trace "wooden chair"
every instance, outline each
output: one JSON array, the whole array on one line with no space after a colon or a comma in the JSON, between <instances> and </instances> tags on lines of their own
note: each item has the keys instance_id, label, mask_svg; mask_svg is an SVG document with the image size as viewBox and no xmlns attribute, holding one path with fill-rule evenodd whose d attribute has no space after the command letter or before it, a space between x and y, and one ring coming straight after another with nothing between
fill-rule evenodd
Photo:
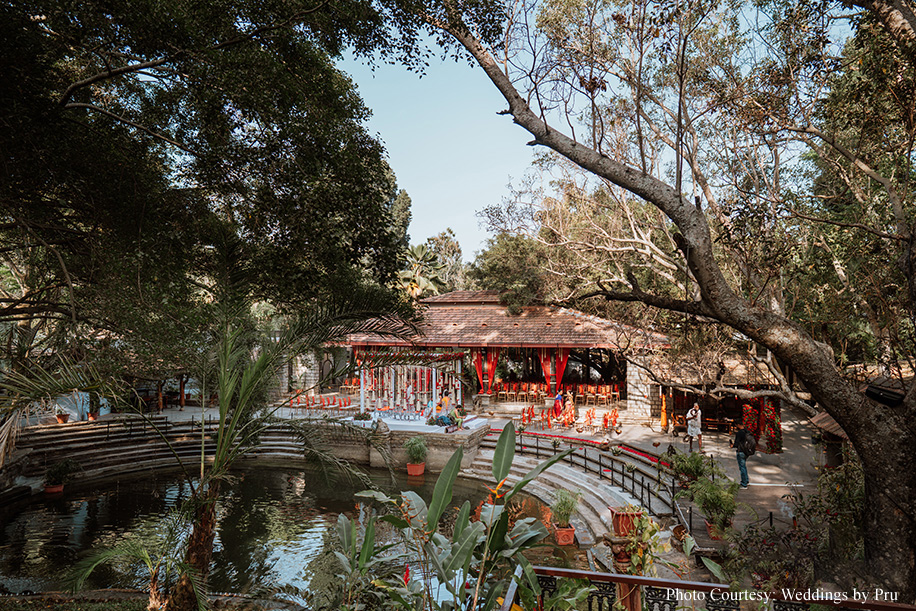
<instances>
[{"instance_id":1,"label":"wooden chair","mask_svg":"<svg viewBox=\"0 0 916 611\"><path fill-rule=\"evenodd\" d=\"M517 401L518 391L518 382L514 382L511 384L511 388L508 389L506 393L507 395L507 400L511 400L513 402Z\"/></svg>"},{"instance_id":2,"label":"wooden chair","mask_svg":"<svg viewBox=\"0 0 916 611\"><path fill-rule=\"evenodd\" d=\"M610 397L615 403L620 401L620 397L619 384L616 383L611 386L610 393Z\"/></svg>"},{"instance_id":3,"label":"wooden chair","mask_svg":"<svg viewBox=\"0 0 916 611\"><path fill-rule=\"evenodd\" d=\"M497 383L497 401L504 400L508 400L508 392L506 384L499 382L501 383Z\"/></svg>"},{"instance_id":4,"label":"wooden chair","mask_svg":"<svg viewBox=\"0 0 916 611\"><path fill-rule=\"evenodd\" d=\"M609 404L609 393L606 385L598 385L596 392L596 404L608 406Z\"/></svg>"},{"instance_id":5,"label":"wooden chair","mask_svg":"<svg viewBox=\"0 0 916 611\"><path fill-rule=\"evenodd\" d=\"M585 403L586 406L590 404L596 406L597 406L597 393L594 385L590 385L586 386Z\"/></svg>"},{"instance_id":6,"label":"wooden chair","mask_svg":"<svg viewBox=\"0 0 916 611\"><path fill-rule=\"evenodd\" d=\"M541 392L539 388L539 384L534 383L529 384L529 389L527 393L527 398L528 402L532 403L537 404L541 395Z\"/></svg>"}]
</instances>

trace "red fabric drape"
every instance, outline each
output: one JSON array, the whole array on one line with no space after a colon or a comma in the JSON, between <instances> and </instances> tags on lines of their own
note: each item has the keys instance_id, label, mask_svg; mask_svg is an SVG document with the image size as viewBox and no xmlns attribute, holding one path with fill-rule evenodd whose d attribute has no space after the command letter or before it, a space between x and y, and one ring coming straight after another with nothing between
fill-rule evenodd
<instances>
[{"instance_id":1,"label":"red fabric drape","mask_svg":"<svg viewBox=\"0 0 916 611\"><path fill-rule=\"evenodd\" d=\"M480 386L482 392L484 387L483 376L483 358L481 349L474 348L472 351L472 355L474 366L476 370Z\"/></svg>"},{"instance_id":2,"label":"red fabric drape","mask_svg":"<svg viewBox=\"0 0 916 611\"><path fill-rule=\"evenodd\" d=\"M559 348L557 352L556 377L556 383L558 387L562 382L563 377L569 356L569 348Z\"/></svg>"},{"instance_id":3,"label":"red fabric drape","mask_svg":"<svg viewBox=\"0 0 916 611\"><path fill-rule=\"evenodd\" d=\"M492 387L495 375L496 365L498 361L499 348L487 348L487 362L488 384L487 392L492 394Z\"/></svg>"},{"instance_id":4,"label":"red fabric drape","mask_svg":"<svg viewBox=\"0 0 916 611\"><path fill-rule=\"evenodd\" d=\"M548 386L548 392L552 392L551 383L552 376L551 363L551 357L553 353L553 349L541 348L538 351L540 361L545 380Z\"/></svg>"}]
</instances>

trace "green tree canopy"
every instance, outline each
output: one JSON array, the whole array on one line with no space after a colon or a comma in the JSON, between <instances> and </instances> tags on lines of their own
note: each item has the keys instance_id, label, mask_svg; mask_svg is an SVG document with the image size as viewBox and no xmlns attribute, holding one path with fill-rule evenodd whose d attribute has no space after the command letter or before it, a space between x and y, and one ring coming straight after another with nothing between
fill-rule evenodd
<instances>
[{"instance_id":1,"label":"green tree canopy","mask_svg":"<svg viewBox=\"0 0 916 611\"><path fill-rule=\"evenodd\" d=\"M415 32L396 3L337 2L329 4L232 1L196 4L177 2L35 2L9 3L0 8L0 77L6 84L0 92L0 144L5 152L0 172L0 256L5 270L0 297L0 320L30 327L41 324L44 337L54 328L149 331L153 338L169 335L161 329L205 304L214 248L227 231L236 235L250 276L251 296L290 309L357 283L387 285L395 278L402 253L401 237L392 227L397 191L380 143L362 125L369 114L349 80L332 62L346 47L363 56L378 54L417 66L422 59L414 43Z\"/></svg>"}]
</instances>

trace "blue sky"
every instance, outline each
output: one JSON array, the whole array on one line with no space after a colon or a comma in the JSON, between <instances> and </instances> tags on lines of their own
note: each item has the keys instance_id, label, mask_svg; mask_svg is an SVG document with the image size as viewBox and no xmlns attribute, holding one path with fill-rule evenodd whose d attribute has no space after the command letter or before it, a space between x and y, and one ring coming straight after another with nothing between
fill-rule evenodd
<instances>
[{"instance_id":1,"label":"blue sky","mask_svg":"<svg viewBox=\"0 0 916 611\"><path fill-rule=\"evenodd\" d=\"M512 123L511 117L496 115L507 105L482 71L460 62L434 59L422 79L398 65L380 65L373 72L365 65L352 60L343 61L338 66L354 80L364 101L374 114L367 127L384 142L399 184L412 197L412 220L409 230L412 244L420 243L449 227L454 230L466 261L471 260L488 236L475 213L487 205L499 203L508 192L507 185L520 180L531 163L533 150L526 145L531 135Z\"/></svg>"}]
</instances>

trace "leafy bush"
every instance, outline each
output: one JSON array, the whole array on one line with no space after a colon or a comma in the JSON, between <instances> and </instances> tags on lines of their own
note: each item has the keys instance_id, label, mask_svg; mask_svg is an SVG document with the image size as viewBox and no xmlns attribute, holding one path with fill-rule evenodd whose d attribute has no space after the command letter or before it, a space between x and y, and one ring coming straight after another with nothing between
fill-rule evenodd
<instances>
[{"instance_id":1,"label":"leafy bush","mask_svg":"<svg viewBox=\"0 0 916 611\"><path fill-rule=\"evenodd\" d=\"M568 527L571 517L576 510L581 496L579 492L574 493L564 489L558 489L555 494L555 500L551 507L552 515L559 527Z\"/></svg>"},{"instance_id":2,"label":"leafy bush","mask_svg":"<svg viewBox=\"0 0 916 611\"><path fill-rule=\"evenodd\" d=\"M72 479L73 474L82 470L81 464L72 459L66 459L56 463L47 469L44 479L44 484L53 486L67 483Z\"/></svg>"},{"instance_id":3,"label":"leafy bush","mask_svg":"<svg viewBox=\"0 0 916 611\"><path fill-rule=\"evenodd\" d=\"M497 598L505 593L507 575L514 573L518 566L527 564L522 552L540 543L549 533L535 517L520 518L511 527L509 506L515 495L547 468L568 456L572 450L566 450L541 463L512 486L505 485L514 458L515 444L515 428L510 422L500 435L493 458L492 473L497 484L491 490L492 501L482 505L478 522L471 519L470 502L466 501L458 511L450 538L440 532L440 519L451 502L453 485L460 469L464 449L459 446L439 476L429 505L413 491L402 492L397 498L373 490L357 493L357 497L381 503L384 515L378 518L375 512L364 512L367 517L361 528L344 515L339 516L337 528L341 551L335 554L343 570L344 582L337 604L331 608L353 608L371 594L389 608L431 610L492 608ZM400 533L400 541L378 545L376 541L376 525L386 521ZM403 576L392 579L377 579L378 567L397 562ZM541 593L536 579L524 578L536 596Z\"/></svg>"},{"instance_id":4,"label":"leafy bush","mask_svg":"<svg viewBox=\"0 0 916 611\"><path fill-rule=\"evenodd\" d=\"M670 457L671 469L674 474L680 478L691 481L709 475L712 467L704 454L697 452L687 453L677 452Z\"/></svg>"},{"instance_id":5,"label":"leafy bush","mask_svg":"<svg viewBox=\"0 0 916 611\"><path fill-rule=\"evenodd\" d=\"M407 440L404 445L404 448L407 455L408 462L412 464L417 464L424 463L428 454L428 449L426 445L425 438L422 436L416 436Z\"/></svg>"},{"instance_id":6,"label":"leafy bush","mask_svg":"<svg viewBox=\"0 0 916 611\"><path fill-rule=\"evenodd\" d=\"M735 482L725 478L715 480L707 478L700 478L690 484L688 491L690 497L699 507L708 521L722 532L729 527L737 511L737 503L736 496L739 485Z\"/></svg>"}]
</instances>

